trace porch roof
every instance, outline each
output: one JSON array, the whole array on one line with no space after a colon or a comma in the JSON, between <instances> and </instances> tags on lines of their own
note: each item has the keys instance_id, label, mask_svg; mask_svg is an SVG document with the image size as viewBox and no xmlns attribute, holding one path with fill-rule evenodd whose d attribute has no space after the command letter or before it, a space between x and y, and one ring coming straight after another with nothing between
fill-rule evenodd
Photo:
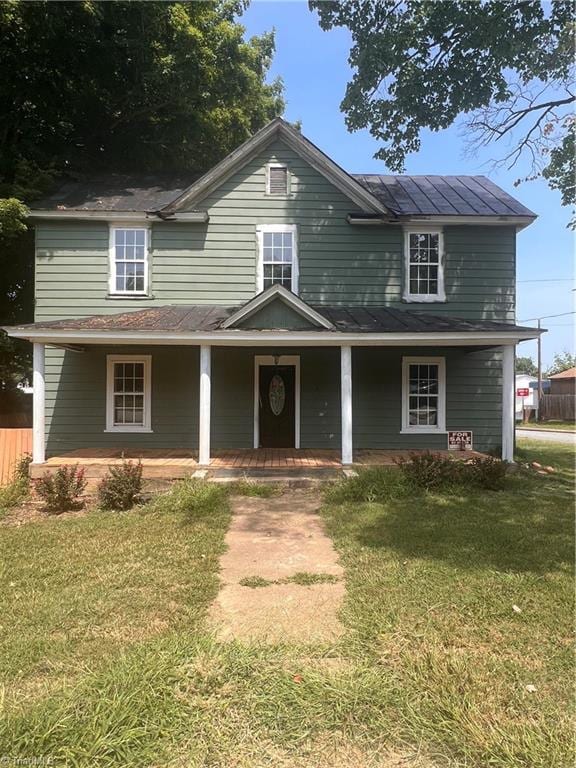
<instances>
[{"instance_id":1,"label":"porch roof","mask_svg":"<svg viewBox=\"0 0 576 768\"><path fill-rule=\"evenodd\" d=\"M262 342L279 340L323 344L366 343L421 342L435 340L439 343L450 343L451 339L463 343L509 343L534 338L542 331L534 328L487 320L474 320L385 307L336 307L309 305L310 309L328 321L329 327L317 328L307 331L297 331L276 327L248 330L231 326L226 322L240 311L238 306L211 305L169 305L113 314L103 314L41 322L5 328L10 336L51 343L59 341L73 343L88 342L99 343L130 342L207 343Z\"/></svg>"}]
</instances>

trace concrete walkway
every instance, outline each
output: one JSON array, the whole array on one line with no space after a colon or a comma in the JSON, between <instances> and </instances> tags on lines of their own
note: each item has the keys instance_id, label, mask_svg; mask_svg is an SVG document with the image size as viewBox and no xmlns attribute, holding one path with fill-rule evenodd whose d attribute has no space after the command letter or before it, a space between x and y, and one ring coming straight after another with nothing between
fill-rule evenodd
<instances>
[{"instance_id":1,"label":"concrete walkway","mask_svg":"<svg viewBox=\"0 0 576 768\"><path fill-rule=\"evenodd\" d=\"M332 642L343 632L338 616L344 593L343 572L331 541L325 533L317 511L321 502L317 490L288 490L281 496L269 498L236 497L232 500L233 518L226 539L228 549L221 559L221 590L211 609L209 619L221 642L235 639L274 642ZM297 574L309 582L318 579L318 583L303 585L289 580ZM242 585L245 580L259 587Z\"/></svg>"},{"instance_id":2,"label":"concrete walkway","mask_svg":"<svg viewBox=\"0 0 576 768\"><path fill-rule=\"evenodd\" d=\"M567 432L545 430L527 429L516 428L516 434L517 438L532 440L541 442L544 441L572 445L576 445L576 434L572 432Z\"/></svg>"}]
</instances>

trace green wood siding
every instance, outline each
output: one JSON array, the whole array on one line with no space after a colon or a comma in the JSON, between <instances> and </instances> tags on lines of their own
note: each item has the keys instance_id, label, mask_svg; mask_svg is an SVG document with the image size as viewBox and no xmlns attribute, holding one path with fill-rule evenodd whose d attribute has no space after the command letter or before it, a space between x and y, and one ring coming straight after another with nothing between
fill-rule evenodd
<instances>
[{"instance_id":1,"label":"green wood siding","mask_svg":"<svg viewBox=\"0 0 576 768\"><path fill-rule=\"evenodd\" d=\"M268 329L299 330L314 331L323 330L315 323L313 323L297 312L283 301L279 299L275 299L250 316L238 323L237 327L248 329L258 329L263 330Z\"/></svg>"},{"instance_id":2,"label":"green wood siding","mask_svg":"<svg viewBox=\"0 0 576 768\"><path fill-rule=\"evenodd\" d=\"M446 303L406 305L402 300L404 262L402 229L397 224L378 227L352 226L345 221L347 214L358 210L354 204L281 142L272 144L197 206L210 212L209 224L175 223L151 223L150 296L144 299L108 298L109 226L100 222L42 222L37 224L36 313L37 320L116 312L156 305L211 303L238 305L256 294L257 224L297 224L301 297L314 304L386 305L439 314L513 321L515 306L515 227L450 226L445 228ZM265 168L268 161L286 162L292 178L290 197L273 197L265 195Z\"/></svg>"},{"instance_id":3,"label":"green wood siding","mask_svg":"<svg viewBox=\"0 0 576 768\"><path fill-rule=\"evenodd\" d=\"M82 353L46 348L46 419L48 456L80 448L102 447L185 448L197 450L198 441L199 347L117 347L96 346ZM106 433L106 354L152 354L152 433Z\"/></svg>"},{"instance_id":4,"label":"green wood siding","mask_svg":"<svg viewBox=\"0 0 576 768\"><path fill-rule=\"evenodd\" d=\"M472 430L474 434L474 447L481 452L496 449L501 445L502 419L501 403L502 393L502 356L500 350L479 350L460 348L408 348L404 349L358 348L353 350L353 434L356 447L396 449L409 449L446 448L446 434L433 435L401 434L402 372L402 356L443 356L446 360L446 430Z\"/></svg>"},{"instance_id":5,"label":"green wood siding","mask_svg":"<svg viewBox=\"0 0 576 768\"><path fill-rule=\"evenodd\" d=\"M198 442L198 347L116 347L94 347L83 354L47 349L46 382L48 456L80 448L101 447L184 448L196 450ZM358 348L353 350L353 427L355 448L413 449L446 447L446 435L401 435L401 367L403 355L446 356L447 429L473 430L475 448L482 451L497 449L501 442L501 353L494 350L415 348L406 349ZM278 349L213 348L212 371L212 449L251 448L253 444L254 405L254 356L276 354ZM281 349L282 354L299 354L301 369L301 448L340 448L340 353L338 348ZM139 353L152 355L152 433L105 433L106 354Z\"/></svg>"}]
</instances>

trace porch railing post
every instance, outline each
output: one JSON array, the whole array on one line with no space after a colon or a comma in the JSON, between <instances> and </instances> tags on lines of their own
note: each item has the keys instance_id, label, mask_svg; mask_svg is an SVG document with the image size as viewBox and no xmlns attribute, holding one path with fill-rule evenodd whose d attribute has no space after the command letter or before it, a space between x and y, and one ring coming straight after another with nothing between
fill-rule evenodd
<instances>
[{"instance_id":1,"label":"porch railing post","mask_svg":"<svg viewBox=\"0 0 576 768\"><path fill-rule=\"evenodd\" d=\"M515 377L514 373L515 365L515 347L511 345L502 346L502 385L503 389L502 396L502 459L506 461L513 461L514 453L515 421Z\"/></svg>"},{"instance_id":2,"label":"porch railing post","mask_svg":"<svg viewBox=\"0 0 576 768\"><path fill-rule=\"evenodd\" d=\"M208 465L210 462L210 440L211 390L211 347L207 345L200 346L200 391L199 404L200 408L199 417L199 465Z\"/></svg>"},{"instance_id":3,"label":"porch railing post","mask_svg":"<svg viewBox=\"0 0 576 768\"><path fill-rule=\"evenodd\" d=\"M33 422L32 457L34 463L45 463L45 345L42 343L33 343Z\"/></svg>"},{"instance_id":4,"label":"porch railing post","mask_svg":"<svg viewBox=\"0 0 576 768\"><path fill-rule=\"evenodd\" d=\"M342 464L352 464L353 458L352 413L352 351L350 346L341 346L341 456Z\"/></svg>"}]
</instances>

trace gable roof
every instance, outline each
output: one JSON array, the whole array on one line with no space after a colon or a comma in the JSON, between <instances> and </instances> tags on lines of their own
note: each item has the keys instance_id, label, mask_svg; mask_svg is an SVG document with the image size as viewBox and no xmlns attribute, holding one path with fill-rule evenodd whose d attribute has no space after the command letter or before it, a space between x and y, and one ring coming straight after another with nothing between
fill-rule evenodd
<instances>
[{"instance_id":1,"label":"gable roof","mask_svg":"<svg viewBox=\"0 0 576 768\"><path fill-rule=\"evenodd\" d=\"M571 379L576 378L576 367L573 367L566 370L548 377L550 379L555 379L553 380L562 379Z\"/></svg>"},{"instance_id":2,"label":"gable roof","mask_svg":"<svg viewBox=\"0 0 576 768\"><path fill-rule=\"evenodd\" d=\"M229 316L221 325L222 329L233 328L275 301L280 301L286 305L293 311L308 321L311 325L325 329L333 329L333 324L325 316L288 290L279 284L275 284L251 299Z\"/></svg>"},{"instance_id":3,"label":"gable roof","mask_svg":"<svg viewBox=\"0 0 576 768\"><path fill-rule=\"evenodd\" d=\"M370 212L384 214L390 213L384 203L377 198L357 180L345 171L297 130L281 118L275 118L194 183L178 197L165 207L166 212L176 211L185 206L193 205L208 194L245 165L265 147L276 139L280 139L304 159L316 170L324 176L336 187L360 207Z\"/></svg>"},{"instance_id":4,"label":"gable roof","mask_svg":"<svg viewBox=\"0 0 576 768\"><path fill-rule=\"evenodd\" d=\"M56 191L30 204L33 217L81 214L104 217L106 211L119 217L123 213L156 215L163 217L193 218L193 206L254 157L267 145L279 138L322 174L363 210L359 217L373 218L377 222L422 216L471 217L515 217L523 227L536 217L534 213L484 176L469 176L350 174L345 171L298 131L280 118L276 118L201 177L193 174L154 174L132 175L118 174L98 175L86 180L68 181ZM185 206L189 213L178 213ZM196 220L207 220L197 216Z\"/></svg>"}]
</instances>

